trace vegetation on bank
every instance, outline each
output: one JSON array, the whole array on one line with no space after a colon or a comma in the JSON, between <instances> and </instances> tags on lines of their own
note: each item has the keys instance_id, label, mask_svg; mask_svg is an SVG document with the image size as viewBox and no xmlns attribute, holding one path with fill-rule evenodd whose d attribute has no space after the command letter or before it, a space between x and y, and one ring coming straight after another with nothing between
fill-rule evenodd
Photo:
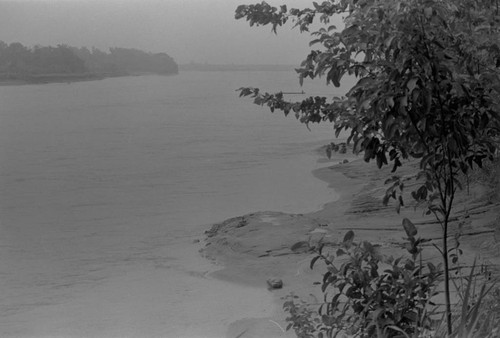
<instances>
[{"instance_id":1,"label":"vegetation on bank","mask_svg":"<svg viewBox=\"0 0 500 338\"><path fill-rule=\"evenodd\" d=\"M0 82L60 82L90 80L113 76L122 76L148 73L165 74L178 74L178 66L170 56L164 53L149 53L135 49L117 48L111 48L108 53L95 48L89 49L85 47L79 48L62 45L56 47L48 46L37 46L30 48L16 42L8 44L0 40Z\"/></svg>"},{"instance_id":2,"label":"vegetation on bank","mask_svg":"<svg viewBox=\"0 0 500 338\"><path fill-rule=\"evenodd\" d=\"M137 49L121 48L110 48L108 53L95 48L89 49L85 47L79 48L71 47L71 49L77 57L83 60L87 68L92 72L115 75L128 74L154 73L159 74L177 74L180 69L172 57L165 53L149 53Z\"/></svg>"},{"instance_id":3,"label":"vegetation on bank","mask_svg":"<svg viewBox=\"0 0 500 338\"><path fill-rule=\"evenodd\" d=\"M337 136L343 130L351 132L347 143L352 143L355 154L363 152L366 163L374 160L379 168L391 164L393 174L385 181L388 186L382 204L395 200L397 211L407 203L405 192L411 187L411 196L427 215L433 215L441 230L441 245L435 245L443 262L439 265L425 264L419 259L425 239L417 238L418 230L410 219L404 218L402 223L408 242L403 244L411 257L388 261L381 260L368 242L354 243L354 233L348 231L341 248L334 253L324 254L322 246L311 248L316 254L311 266L321 259L327 266L322 285L325 298L317 313L300 310L293 300L285 303L291 326L300 337L333 337L340 333L349 333L359 337L493 337L491 331L499 329L497 319L480 315L491 287L485 280L476 279L475 266L457 282L451 278L451 263L456 264L462 251L458 238L450 238L452 215L458 192L466 186L471 173L493 162L498 151L500 131L500 2L494 0L331 0L312 4L311 8L300 9L270 6L265 2L253 5L241 5L236 10L236 19L244 18L252 25L271 25L274 32L289 20L302 32L309 32L314 37L310 45L315 46L297 70L299 81L324 77L327 83L339 87L343 75L356 76L357 82L344 97L309 97L299 102L290 102L284 99L283 93L261 93L258 88L240 88L240 96L251 96L256 104L268 106L271 111L280 110L286 115L293 114L302 124L332 122ZM443 325L439 328L431 315L438 281L445 289L439 292L444 298ZM419 170L411 185L398 175L398 170L408 158L419 162ZM453 312L450 296L452 284L459 286L462 295L460 312ZM339 30L331 21L343 18L345 27ZM333 262L340 257L340 264Z\"/></svg>"}]
</instances>

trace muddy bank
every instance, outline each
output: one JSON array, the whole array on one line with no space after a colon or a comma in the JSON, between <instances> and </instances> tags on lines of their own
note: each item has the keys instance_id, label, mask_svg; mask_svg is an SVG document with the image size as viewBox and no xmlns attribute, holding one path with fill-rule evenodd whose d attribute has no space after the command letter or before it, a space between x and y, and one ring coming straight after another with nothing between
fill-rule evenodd
<instances>
[{"instance_id":1,"label":"muddy bank","mask_svg":"<svg viewBox=\"0 0 500 338\"><path fill-rule=\"evenodd\" d=\"M378 247L383 254L398 256L402 255L400 244L405 236L401 223L404 217L411 219L417 226L420 237L432 239L424 253L424 259L440 262L439 254L432 244L440 244L441 227L432 216L425 216L420 208L415 208L410 195L414 182L411 178L417 171L416 165L408 163L398 173L408 181L404 200L408 202L397 214L394 203L384 207L381 200L385 192L384 180L391 176L390 168L378 170L374 164L357 160L317 170L314 175L329 184L340 197L335 201L326 203L322 210L307 214L288 214L269 211L254 213L230 219L214 225L207 232L202 254L224 267L212 276L228 281L264 288L268 287L266 280L277 277L283 281L282 289L271 290L280 309L284 297L293 292L312 304L317 302L321 295L317 282L321 280L321 266L310 271L309 264L312 254L296 243L322 240L331 243L332 247L341 242L347 230L354 230L357 240L367 240ZM458 193L452 218L450 240L454 238L457 231L461 232L460 242L465 254L460 259L463 264L471 263L477 257L481 264L486 264L493 274L499 275L500 257L500 202L489 194L490 187L475 182L467 189ZM227 337L256 337L260 336L277 337L294 336L282 331L286 325L284 312L278 310L273 316L260 318L243 318L229 326Z\"/></svg>"}]
</instances>

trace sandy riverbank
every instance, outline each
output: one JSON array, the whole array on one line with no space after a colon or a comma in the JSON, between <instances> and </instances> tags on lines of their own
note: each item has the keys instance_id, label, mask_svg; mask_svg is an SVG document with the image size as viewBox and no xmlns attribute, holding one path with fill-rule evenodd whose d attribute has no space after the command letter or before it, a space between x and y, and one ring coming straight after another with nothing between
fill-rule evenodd
<instances>
[{"instance_id":1,"label":"sandy riverbank","mask_svg":"<svg viewBox=\"0 0 500 338\"><path fill-rule=\"evenodd\" d=\"M224 267L210 275L216 278L266 290L266 280L272 276L283 280L283 289L268 291L275 301L276 309L270 316L264 313L261 317L242 318L229 324L226 336L243 338L254 337L294 337L293 332L284 332L286 314L281 309L284 297L293 292L308 302L318 302L314 299L322 294L315 283L321 280L321 265L311 272L309 268L310 254L298 250L294 252L290 248L299 241L316 240L322 237L333 243L339 243L348 229L354 229L357 240L367 240L380 246L385 254L402 255L398 245L404 236L400 220L407 216L418 226L419 236L437 241L440 235L440 228L431 216L425 216L410 203L397 214L393 204L385 207L381 203L385 188L383 182L390 174L389 169L377 170L375 164L357 160L317 170L314 175L328 183L340 197L335 201L326 203L322 210L307 214L288 214L269 211L254 213L230 219L215 225L208 231L202 254ZM461 192L456 203L453 230L459 222L463 229L461 243L465 254L460 261L467 263L478 257L498 274L500 246L496 239L500 238L498 227L500 203L487 195L488 187L476 184L470 187L469 193ZM417 169L409 163L398 172L409 178ZM437 251L431 247L425 251L426 259L439 261ZM254 304L253 300L242 298L241 307ZM408 181L408 195L411 190L411 181ZM407 196L406 201L411 201L411 197Z\"/></svg>"}]
</instances>

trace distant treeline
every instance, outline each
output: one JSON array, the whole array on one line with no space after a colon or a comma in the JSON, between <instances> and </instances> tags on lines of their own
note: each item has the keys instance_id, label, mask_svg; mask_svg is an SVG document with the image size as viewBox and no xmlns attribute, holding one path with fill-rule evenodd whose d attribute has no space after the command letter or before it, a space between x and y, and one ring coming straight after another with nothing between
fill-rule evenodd
<instances>
[{"instance_id":1,"label":"distant treeline","mask_svg":"<svg viewBox=\"0 0 500 338\"><path fill-rule=\"evenodd\" d=\"M62 45L55 47L36 46L31 48L25 46L17 42L8 44L0 40L0 78L4 80L14 80L18 79L25 80L41 78L45 79L54 75L65 77L72 75L82 78L94 76L96 77L117 76L151 73L164 74L178 74L178 65L170 56L164 53L150 53L135 49L119 48L110 48L109 53L97 49L79 48Z\"/></svg>"},{"instance_id":2,"label":"distant treeline","mask_svg":"<svg viewBox=\"0 0 500 338\"><path fill-rule=\"evenodd\" d=\"M89 49L85 47L80 48L70 47L71 51L78 57L85 62L86 67L93 72L114 74L118 75L125 74L149 73L168 74L174 74L178 73L178 66L174 60L167 53L148 53L137 49L119 48L110 48L108 53L95 48Z\"/></svg>"}]
</instances>

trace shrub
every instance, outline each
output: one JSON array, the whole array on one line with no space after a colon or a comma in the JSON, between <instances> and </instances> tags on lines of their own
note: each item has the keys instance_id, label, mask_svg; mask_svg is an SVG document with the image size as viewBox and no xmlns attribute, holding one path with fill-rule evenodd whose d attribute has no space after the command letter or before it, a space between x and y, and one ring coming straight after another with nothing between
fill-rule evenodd
<instances>
[{"instance_id":1,"label":"shrub","mask_svg":"<svg viewBox=\"0 0 500 338\"><path fill-rule=\"evenodd\" d=\"M366 241L354 243L354 233L349 231L335 253L324 253L324 244L311 248L315 255L310 264L312 269L318 260L325 263L327 270L324 274L321 289L324 295L324 301L320 306L316 317L302 305L296 304L292 298L285 303L284 309L291 314L287 319L290 323L287 328L293 328L299 337L313 337L315 332L317 337L334 337L341 333L357 337L416 337L431 329L431 315L436 307L430 299L436 294L435 288L442 276L441 266L436 266L431 263L423 264L420 259L420 244L426 241L415 237L417 233L416 228L406 218L403 222L408 238L404 246L410 254L396 259L383 257L372 244Z\"/></svg>"}]
</instances>

